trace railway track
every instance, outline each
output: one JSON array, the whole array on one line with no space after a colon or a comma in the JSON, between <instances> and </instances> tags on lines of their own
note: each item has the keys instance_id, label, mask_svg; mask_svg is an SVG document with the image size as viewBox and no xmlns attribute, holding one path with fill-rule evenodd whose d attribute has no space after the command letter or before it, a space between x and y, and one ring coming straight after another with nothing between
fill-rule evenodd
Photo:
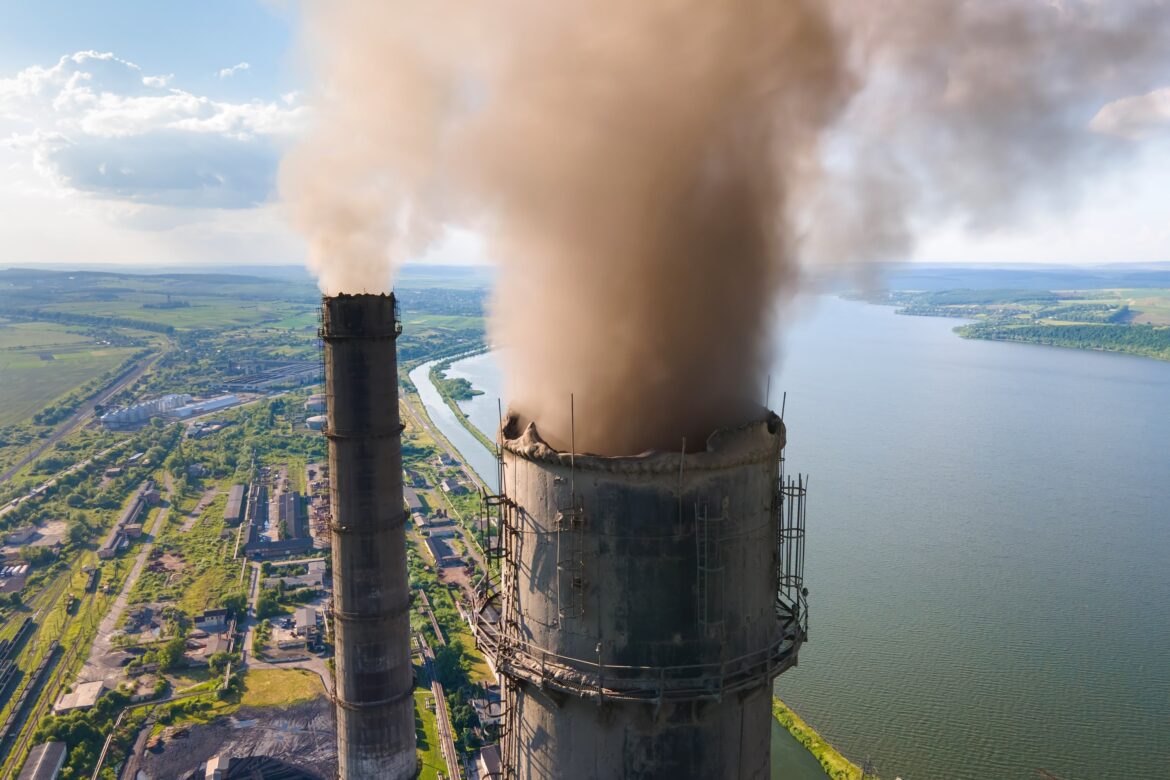
<instances>
[{"instance_id":1,"label":"railway track","mask_svg":"<svg viewBox=\"0 0 1170 780\"><path fill-rule=\"evenodd\" d=\"M26 617L12 639L0 640L0 661L11 660L13 655L19 652L20 647L36 625L31 617Z\"/></svg>"},{"instance_id":2,"label":"railway track","mask_svg":"<svg viewBox=\"0 0 1170 780\"><path fill-rule=\"evenodd\" d=\"M0 766L0 776L8 780L15 777L21 761L25 755L37 726L65 687L73 666L83 651L88 651L88 642L72 642L63 650L57 639L49 641L47 650L36 670L29 676L17 702L0 731L0 752L3 756ZM51 607L71 583L73 571L62 574L51 587L54 595L36 614L39 618ZM97 593L88 593L76 615L86 614L96 599ZM64 636L70 626L77 618L66 613L65 620L56 635ZM23 711L29 706L27 699L35 691L32 708L26 715ZM10 743L14 743L10 749L4 749Z\"/></svg>"}]
</instances>

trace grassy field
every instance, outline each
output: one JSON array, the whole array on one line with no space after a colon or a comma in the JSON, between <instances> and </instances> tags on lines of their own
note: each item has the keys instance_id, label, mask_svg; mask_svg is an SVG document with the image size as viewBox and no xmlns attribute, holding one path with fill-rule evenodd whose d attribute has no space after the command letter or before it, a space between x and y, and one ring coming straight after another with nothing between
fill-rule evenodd
<instances>
[{"instance_id":1,"label":"grassy field","mask_svg":"<svg viewBox=\"0 0 1170 780\"><path fill-rule=\"evenodd\" d=\"M1128 304L1133 314L1132 322L1137 324L1170 325L1170 289L1122 289L1080 292L1075 302L1089 304Z\"/></svg>"},{"instance_id":2,"label":"grassy field","mask_svg":"<svg viewBox=\"0 0 1170 780\"><path fill-rule=\"evenodd\" d=\"M188 614L197 614L209 607L219 604L223 596L234 588L238 580L240 562L231 559L233 539L222 539L220 533L224 530L223 517L226 495L220 494L204 510L199 519L190 530L183 532L184 514L172 508L165 527L160 535L156 549L169 553L182 559L182 571L144 571L132 591L130 599L131 603L162 601L176 601L178 607Z\"/></svg>"},{"instance_id":3,"label":"grassy field","mask_svg":"<svg viewBox=\"0 0 1170 780\"><path fill-rule=\"evenodd\" d=\"M414 691L415 719L417 738L417 749L420 766L419 780L437 780L440 774L446 775L447 768L442 754L437 725L437 717L434 711L426 705L434 700L431 691L425 688L419 688Z\"/></svg>"},{"instance_id":4,"label":"grassy field","mask_svg":"<svg viewBox=\"0 0 1170 780\"><path fill-rule=\"evenodd\" d=\"M188 307L168 309L145 308L139 295L132 299L95 302L86 306L85 313L91 315L131 319L174 326L177 329L212 328L251 325L263 322L274 323L298 316L303 316L312 308L278 301L248 301L230 298L210 299L194 302ZM73 313L78 311L77 304L73 303L43 305L42 310Z\"/></svg>"},{"instance_id":5,"label":"grassy field","mask_svg":"<svg viewBox=\"0 0 1170 780\"><path fill-rule=\"evenodd\" d=\"M81 343L92 343L93 339L80 332L79 328L44 322L17 321L0 318L0 350L41 348L73 345Z\"/></svg>"},{"instance_id":6,"label":"grassy field","mask_svg":"<svg viewBox=\"0 0 1170 780\"><path fill-rule=\"evenodd\" d=\"M117 367L136 350L130 348L88 347L82 343L60 347L39 347L34 351L21 347L9 346L0 348L0 426L23 422L50 403L78 386L110 369ZM52 359L46 359L41 355L50 355ZM7 334L10 342L13 334Z\"/></svg>"},{"instance_id":7,"label":"grassy field","mask_svg":"<svg viewBox=\"0 0 1170 780\"><path fill-rule=\"evenodd\" d=\"M289 705L314 699L326 695L319 676L311 672L300 669L253 669L248 671L244 678L244 692L239 702L240 706L260 707Z\"/></svg>"}]
</instances>

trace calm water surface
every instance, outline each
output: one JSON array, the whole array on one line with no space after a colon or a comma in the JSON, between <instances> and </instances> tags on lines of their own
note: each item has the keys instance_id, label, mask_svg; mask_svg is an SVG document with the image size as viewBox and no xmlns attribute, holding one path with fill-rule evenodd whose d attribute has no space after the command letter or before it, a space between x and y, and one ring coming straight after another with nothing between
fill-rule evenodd
<instances>
[{"instance_id":1,"label":"calm water surface","mask_svg":"<svg viewBox=\"0 0 1170 780\"><path fill-rule=\"evenodd\" d=\"M811 591L811 638L798 667L779 678L776 692L852 759L872 758L883 778L1032 778L1041 767L1067 780L1170 778L1170 364L1145 359L1026 345L961 340L951 332L954 320L897 316L888 308L824 298L810 318L787 331L772 387L788 392L789 470L812 473L806 578ZM486 392L464 406L475 425L494 435L502 373L490 354L458 362L452 370Z\"/></svg>"}]
</instances>

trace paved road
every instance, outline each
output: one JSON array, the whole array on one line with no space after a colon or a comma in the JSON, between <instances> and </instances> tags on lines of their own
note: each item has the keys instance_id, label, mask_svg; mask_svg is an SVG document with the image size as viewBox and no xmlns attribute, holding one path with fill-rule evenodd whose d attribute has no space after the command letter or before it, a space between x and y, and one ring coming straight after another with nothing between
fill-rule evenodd
<instances>
[{"instance_id":1,"label":"paved road","mask_svg":"<svg viewBox=\"0 0 1170 780\"><path fill-rule=\"evenodd\" d=\"M86 402L49 437L0 476L0 483L6 482L23 467L34 460L74 430L77 426L91 417L95 407L138 379L158 361L164 353L160 352L143 359L138 366L130 371L92 399Z\"/></svg>"},{"instance_id":2,"label":"paved road","mask_svg":"<svg viewBox=\"0 0 1170 780\"><path fill-rule=\"evenodd\" d=\"M79 681L90 681L109 678L114 679L121 675L121 668L110 668L100 663L100 659L111 651L112 646L111 637L120 618L127 608L130 594L145 567L148 557L154 546L154 541L166 521L170 509L169 502L159 512L146 537L146 542L142 544L129 574L121 591L100 624L88 658L79 675ZM165 486L164 501L168 501L173 490L173 479L168 471L165 475Z\"/></svg>"}]
</instances>

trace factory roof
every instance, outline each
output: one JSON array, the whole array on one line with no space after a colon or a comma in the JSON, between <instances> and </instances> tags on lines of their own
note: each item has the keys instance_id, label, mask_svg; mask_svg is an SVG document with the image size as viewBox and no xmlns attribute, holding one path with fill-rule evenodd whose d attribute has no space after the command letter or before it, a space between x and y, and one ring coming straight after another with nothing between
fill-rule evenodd
<instances>
[{"instance_id":1,"label":"factory roof","mask_svg":"<svg viewBox=\"0 0 1170 780\"><path fill-rule=\"evenodd\" d=\"M425 541L428 550L437 564L442 565L447 561L455 557L453 549L444 541L436 536L432 535L427 537Z\"/></svg>"},{"instance_id":2,"label":"factory roof","mask_svg":"<svg viewBox=\"0 0 1170 780\"><path fill-rule=\"evenodd\" d=\"M36 745L31 751L17 780L55 780L64 764L67 752L66 743L54 741Z\"/></svg>"},{"instance_id":3,"label":"factory roof","mask_svg":"<svg viewBox=\"0 0 1170 780\"><path fill-rule=\"evenodd\" d=\"M5 535L5 539L8 543L15 544L23 544L27 542L35 536L37 532L36 528L30 525L16 528L10 531Z\"/></svg>"},{"instance_id":4,"label":"factory roof","mask_svg":"<svg viewBox=\"0 0 1170 780\"><path fill-rule=\"evenodd\" d=\"M498 778L502 777L501 770L501 764L499 746L494 744L485 746L480 751L477 761L477 766L481 780L488 780L491 778Z\"/></svg>"},{"instance_id":5,"label":"factory roof","mask_svg":"<svg viewBox=\"0 0 1170 780\"><path fill-rule=\"evenodd\" d=\"M230 488L224 514L225 523L232 525L237 525L241 522L245 488L244 484L235 484Z\"/></svg>"},{"instance_id":6,"label":"factory roof","mask_svg":"<svg viewBox=\"0 0 1170 780\"><path fill-rule=\"evenodd\" d=\"M98 681L79 683L74 690L61 696L53 708L55 715L79 709L86 709L93 706L104 691L104 682Z\"/></svg>"},{"instance_id":7,"label":"factory roof","mask_svg":"<svg viewBox=\"0 0 1170 780\"><path fill-rule=\"evenodd\" d=\"M297 608L295 615L296 625L297 629L307 629L314 628L317 624L317 618L318 614L316 608L306 606Z\"/></svg>"}]
</instances>

